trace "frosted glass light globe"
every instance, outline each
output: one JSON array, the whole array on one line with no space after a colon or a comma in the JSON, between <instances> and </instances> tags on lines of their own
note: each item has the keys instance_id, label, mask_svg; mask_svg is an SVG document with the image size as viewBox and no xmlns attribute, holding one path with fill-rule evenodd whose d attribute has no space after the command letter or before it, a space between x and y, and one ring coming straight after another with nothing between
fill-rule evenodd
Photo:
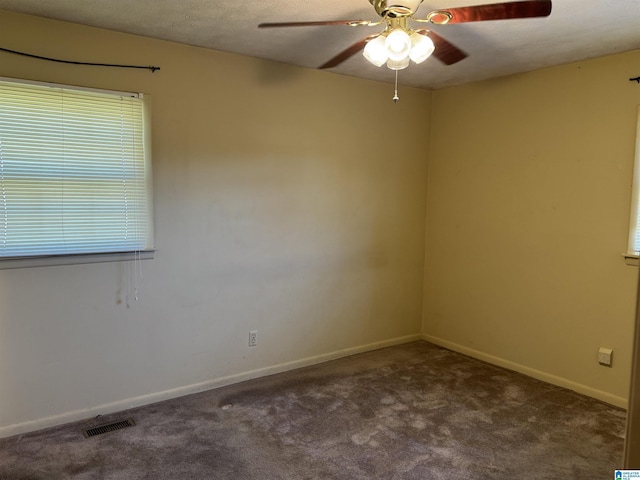
<instances>
[{"instance_id":1,"label":"frosted glass light globe","mask_svg":"<svg viewBox=\"0 0 640 480\"><path fill-rule=\"evenodd\" d=\"M382 66L388 59L388 55L385 46L386 39L383 35L379 35L379 36L372 40L367 43L364 49L363 55L369 62L378 67Z\"/></svg>"},{"instance_id":2,"label":"frosted glass light globe","mask_svg":"<svg viewBox=\"0 0 640 480\"><path fill-rule=\"evenodd\" d=\"M400 60L394 60L390 58L388 59L387 63L387 67L392 70L400 70L404 69L408 67L410 63L410 59L408 56Z\"/></svg>"},{"instance_id":3,"label":"frosted glass light globe","mask_svg":"<svg viewBox=\"0 0 640 480\"><path fill-rule=\"evenodd\" d=\"M385 46L389 59L395 61L399 61L408 58L412 43L408 34L399 28L390 32L385 41Z\"/></svg>"},{"instance_id":4,"label":"frosted glass light globe","mask_svg":"<svg viewBox=\"0 0 640 480\"><path fill-rule=\"evenodd\" d=\"M432 40L428 36L417 33L413 33L410 38L412 45L409 55L412 61L413 61L417 64L424 62L428 58L429 58L435 49L435 46Z\"/></svg>"}]
</instances>

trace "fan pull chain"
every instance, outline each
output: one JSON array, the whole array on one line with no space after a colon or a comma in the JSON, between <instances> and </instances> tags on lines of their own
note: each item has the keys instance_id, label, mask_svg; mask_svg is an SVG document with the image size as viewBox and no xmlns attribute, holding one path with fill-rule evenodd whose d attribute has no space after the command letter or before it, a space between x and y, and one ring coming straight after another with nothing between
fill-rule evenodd
<instances>
[{"instance_id":1,"label":"fan pull chain","mask_svg":"<svg viewBox=\"0 0 640 480\"><path fill-rule=\"evenodd\" d=\"M398 90L398 70L395 70L395 93L393 98L393 102L396 103L399 101Z\"/></svg>"}]
</instances>

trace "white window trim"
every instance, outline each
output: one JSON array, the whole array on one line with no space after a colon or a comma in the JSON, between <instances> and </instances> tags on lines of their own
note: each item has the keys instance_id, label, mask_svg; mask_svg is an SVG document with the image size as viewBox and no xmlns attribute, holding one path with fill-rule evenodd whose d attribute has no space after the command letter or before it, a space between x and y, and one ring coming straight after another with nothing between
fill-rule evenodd
<instances>
[{"instance_id":1,"label":"white window trim","mask_svg":"<svg viewBox=\"0 0 640 480\"><path fill-rule=\"evenodd\" d=\"M0 258L0 270L9 269L64 265L113 262L146 260L155 258L155 242L154 237L152 167L151 160L151 128L144 128L145 160L147 201L149 206L147 219L149 227L148 236L148 243L151 247L141 251L71 254L52 255L48 256L16 257L8 257ZM143 120L145 125L150 125L151 117L151 96L139 93L100 89L85 87L4 77L0 77L0 80L7 82L66 88L82 91L128 96L133 96L144 99Z\"/></svg>"},{"instance_id":2,"label":"white window trim","mask_svg":"<svg viewBox=\"0 0 640 480\"><path fill-rule=\"evenodd\" d=\"M631 197L631 202L629 226L627 248L627 252L623 254L626 264L632 266L640 266L640 260L639 252L634 248L636 235L636 231L640 228L639 220L640 206L640 107L639 105L637 111L636 136L634 162Z\"/></svg>"}]
</instances>

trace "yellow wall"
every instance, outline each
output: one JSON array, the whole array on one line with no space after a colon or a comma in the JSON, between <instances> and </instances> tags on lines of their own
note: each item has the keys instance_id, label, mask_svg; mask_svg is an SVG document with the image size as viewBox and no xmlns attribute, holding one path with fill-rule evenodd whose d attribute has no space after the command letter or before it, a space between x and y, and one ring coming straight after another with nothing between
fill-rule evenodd
<instances>
[{"instance_id":1,"label":"yellow wall","mask_svg":"<svg viewBox=\"0 0 640 480\"><path fill-rule=\"evenodd\" d=\"M626 266L621 256L626 244L637 106L640 102L640 86L627 80L640 74L640 51L432 92L403 88L400 104L390 102L393 86L160 41L15 14L0 12L2 47L72 60L161 66L159 73L64 65L0 53L0 75L110 89L140 91L152 95L156 259L143 262L144 279L139 281L140 301L130 301L134 274L128 262L0 271L0 437L415 338L424 338L624 406L628 394L637 268ZM378 120L401 126L402 142L386 142ZM615 348L613 369L601 368L596 361L598 346ZM247 347L248 330L259 330L259 347Z\"/></svg>"},{"instance_id":2,"label":"yellow wall","mask_svg":"<svg viewBox=\"0 0 640 480\"><path fill-rule=\"evenodd\" d=\"M64 65L0 53L0 75L152 94L156 259L143 262L144 279L139 282L140 301L127 301L133 290L133 269L129 263L112 263L9 270L0 271L0 436L7 435L181 394L397 342L420 338L421 324L430 92L402 87L402 101L392 104L393 86L160 41L0 11L1 46L34 54L79 61L161 66L158 72ZM379 120L401 126L400 142L386 142ZM259 330L259 345L253 349L247 346L249 330Z\"/></svg>"},{"instance_id":3,"label":"yellow wall","mask_svg":"<svg viewBox=\"0 0 640 480\"><path fill-rule=\"evenodd\" d=\"M640 86L628 78L640 75L640 52L633 52L434 92L428 191L424 333L433 341L624 406L629 388L637 268L626 265L621 255L626 248L636 127L636 113L640 100ZM599 367L596 353L601 346L614 348L614 368Z\"/></svg>"}]
</instances>

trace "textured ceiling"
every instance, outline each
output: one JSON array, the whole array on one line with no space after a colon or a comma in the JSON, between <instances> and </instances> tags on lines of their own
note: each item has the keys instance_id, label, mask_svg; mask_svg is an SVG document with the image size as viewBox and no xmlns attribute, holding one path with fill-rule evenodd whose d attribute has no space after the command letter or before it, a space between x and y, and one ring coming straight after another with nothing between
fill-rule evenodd
<instances>
[{"instance_id":1,"label":"textured ceiling","mask_svg":"<svg viewBox=\"0 0 640 480\"><path fill-rule=\"evenodd\" d=\"M260 22L362 19L375 21L378 17L367 0L203 0L0 0L0 9L25 13L235 53L307 67L315 68L364 36L382 31L382 27L360 27L334 26L257 29ZM516 73L616 53L640 49L640 0L554 0L551 16L544 18L492 21L429 27L466 52L469 57L449 67L432 58L400 72L400 82L404 85L432 89ZM359 54L331 70L341 74L390 82L394 79L393 72L385 67L379 68L372 66ZM496 2L472 0L425 0L415 16L422 17L432 10ZM11 40L0 36L0 47L9 48L1 42Z\"/></svg>"}]
</instances>

